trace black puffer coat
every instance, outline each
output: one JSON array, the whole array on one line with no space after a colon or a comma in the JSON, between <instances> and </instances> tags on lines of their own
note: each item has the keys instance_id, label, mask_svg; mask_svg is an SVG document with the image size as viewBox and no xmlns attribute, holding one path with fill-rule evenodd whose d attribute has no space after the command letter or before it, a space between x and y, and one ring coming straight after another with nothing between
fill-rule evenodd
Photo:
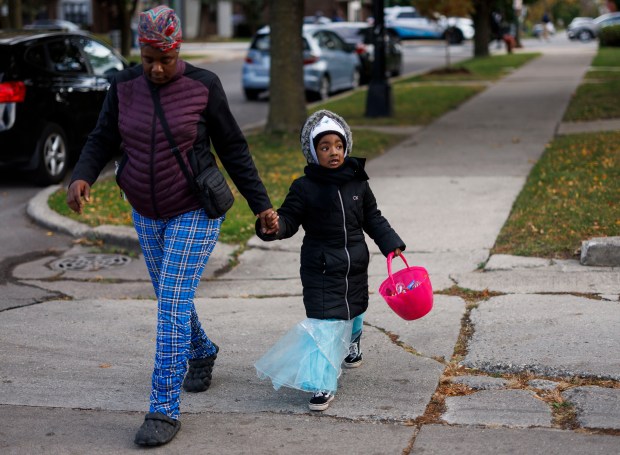
<instances>
[{"instance_id":1,"label":"black puffer coat","mask_svg":"<svg viewBox=\"0 0 620 455\"><path fill-rule=\"evenodd\" d=\"M264 240L284 239L293 236L302 225L305 233L301 252L301 276L306 317L320 319L351 319L365 312L368 306L368 278L369 252L365 240L364 231L375 241L385 256L399 247L403 251L406 246L378 209L375 198L368 183L368 177L364 169L364 159L346 158L344 165L337 169L323 168L315 164L309 164L305 170L306 175L294 181L282 206L278 211L280 218L280 228L277 234L263 235L257 222L257 235Z\"/></svg>"}]
</instances>

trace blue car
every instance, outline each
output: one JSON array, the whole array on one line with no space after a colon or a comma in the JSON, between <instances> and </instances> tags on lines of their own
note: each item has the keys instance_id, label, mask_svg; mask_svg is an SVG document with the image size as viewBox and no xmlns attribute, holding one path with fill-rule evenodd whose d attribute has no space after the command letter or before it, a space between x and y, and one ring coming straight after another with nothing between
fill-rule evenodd
<instances>
[{"instance_id":1,"label":"blue car","mask_svg":"<svg viewBox=\"0 0 620 455\"><path fill-rule=\"evenodd\" d=\"M302 33L303 44L304 85L308 99L325 99L332 93L358 87L360 83L360 61L353 45L347 43L337 34L331 31L322 29L319 25L304 25ZM242 87L247 100L257 100L261 94L268 92L270 83L270 32L267 26L258 31L253 38L242 68Z\"/></svg>"}]
</instances>

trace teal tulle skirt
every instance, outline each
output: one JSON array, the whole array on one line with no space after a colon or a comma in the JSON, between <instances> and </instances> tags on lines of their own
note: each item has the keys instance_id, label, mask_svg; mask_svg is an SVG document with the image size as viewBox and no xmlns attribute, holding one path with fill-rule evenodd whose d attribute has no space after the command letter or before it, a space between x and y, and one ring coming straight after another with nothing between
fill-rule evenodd
<instances>
[{"instance_id":1,"label":"teal tulle skirt","mask_svg":"<svg viewBox=\"0 0 620 455\"><path fill-rule=\"evenodd\" d=\"M353 320L321 320L308 318L297 324L288 332L266 353L254 364L260 379L270 379L276 391L283 386L310 392L326 391L333 394L337 391L338 379L342 371L341 363L348 354L352 336Z\"/></svg>"}]
</instances>

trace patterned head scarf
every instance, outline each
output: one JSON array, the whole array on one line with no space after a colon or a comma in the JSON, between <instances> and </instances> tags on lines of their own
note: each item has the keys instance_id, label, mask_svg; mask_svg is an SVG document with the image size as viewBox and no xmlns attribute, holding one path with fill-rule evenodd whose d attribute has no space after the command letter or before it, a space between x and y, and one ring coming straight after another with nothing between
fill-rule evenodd
<instances>
[{"instance_id":1,"label":"patterned head scarf","mask_svg":"<svg viewBox=\"0 0 620 455\"><path fill-rule=\"evenodd\" d=\"M178 48L182 40L182 32L180 20L172 9L164 5L160 5L150 10L140 13L138 28L138 40L141 46L149 45L163 52L167 52Z\"/></svg>"},{"instance_id":2,"label":"patterned head scarf","mask_svg":"<svg viewBox=\"0 0 620 455\"><path fill-rule=\"evenodd\" d=\"M350 128L344 119L338 115L328 110L320 110L311 115L306 121L302 129L300 139L301 141L302 151L308 162L318 164L318 160L315 149L319 139L326 134L333 133L339 135L345 148L344 155L345 157L351 154L353 142Z\"/></svg>"}]
</instances>

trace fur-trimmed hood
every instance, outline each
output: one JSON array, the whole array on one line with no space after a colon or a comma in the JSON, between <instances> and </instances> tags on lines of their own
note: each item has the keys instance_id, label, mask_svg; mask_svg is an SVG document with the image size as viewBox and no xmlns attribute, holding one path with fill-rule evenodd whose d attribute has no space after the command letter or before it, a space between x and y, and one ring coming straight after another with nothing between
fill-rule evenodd
<instances>
[{"instance_id":1,"label":"fur-trimmed hood","mask_svg":"<svg viewBox=\"0 0 620 455\"><path fill-rule=\"evenodd\" d=\"M353 143L351 129L344 119L338 115L328 110L320 110L311 115L306 121L301 131L300 139L301 143L302 151L308 163L318 163L314 149L312 139L312 133L320 124L324 117L327 117L335 122L344 132L346 142L345 157L351 155Z\"/></svg>"}]
</instances>

